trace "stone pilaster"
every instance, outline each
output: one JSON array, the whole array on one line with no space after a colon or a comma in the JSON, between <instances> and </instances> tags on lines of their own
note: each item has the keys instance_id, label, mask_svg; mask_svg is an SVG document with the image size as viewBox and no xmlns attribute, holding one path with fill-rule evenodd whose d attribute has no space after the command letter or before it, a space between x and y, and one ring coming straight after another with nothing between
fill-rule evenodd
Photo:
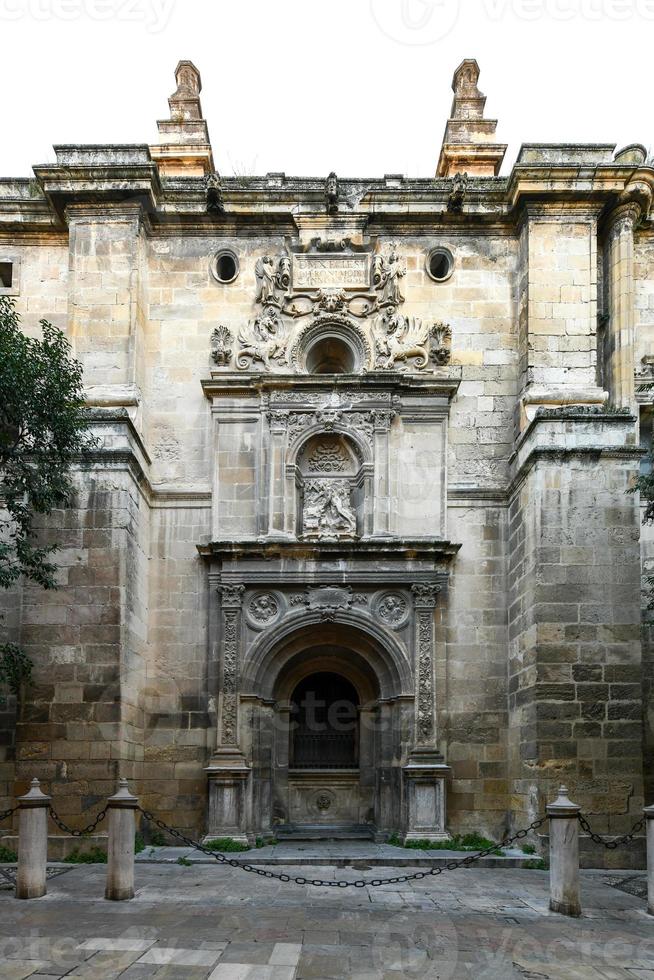
<instances>
[{"instance_id":1,"label":"stone pilaster","mask_svg":"<svg viewBox=\"0 0 654 980\"><path fill-rule=\"evenodd\" d=\"M241 611L244 586L239 584L223 584L217 587L221 597L220 625L221 629L220 668L220 681L217 699L217 745L209 765L206 770L209 781L209 806L207 836L212 837L229 836L244 842L248 841L246 830L246 795L250 769L246 764L239 740L240 690L240 649Z\"/></svg>"},{"instance_id":2,"label":"stone pilaster","mask_svg":"<svg viewBox=\"0 0 654 980\"><path fill-rule=\"evenodd\" d=\"M412 586L414 601L416 628L415 654L416 672L416 721L415 738L417 746L434 748L436 744L435 709L434 674L434 612L440 585L429 583L420 583Z\"/></svg>"},{"instance_id":3,"label":"stone pilaster","mask_svg":"<svg viewBox=\"0 0 654 980\"><path fill-rule=\"evenodd\" d=\"M605 260L608 308L608 321L604 355L605 375L610 394L610 401L618 407L635 408L634 354L634 230L640 218L641 209L638 203L628 202L618 206L609 216L607 230Z\"/></svg>"},{"instance_id":4,"label":"stone pilaster","mask_svg":"<svg viewBox=\"0 0 654 980\"><path fill-rule=\"evenodd\" d=\"M404 840L420 839L441 840L447 838L446 825L446 803L447 781L450 771L437 747L434 656L434 611L441 586L434 583L419 583L412 586L414 601L416 638L415 645L416 704L415 719L415 746L404 769Z\"/></svg>"},{"instance_id":5,"label":"stone pilaster","mask_svg":"<svg viewBox=\"0 0 654 980\"><path fill-rule=\"evenodd\" d=\"M579 404L603 404L607 395L597 386L597 219L598 209L587 205L534 204L527 206L521 231L519 254L519 349L522 392L519 409L519 427L524 430L540 406Z\"/></svg>"},{"instance_id":6,"label":"stone pilaster","mask_svg":"<svg viewBox=\"0 0 654 980\"><path fill-rule=\"evenodd\" d=\"M239 654L242 598L244 590L244 585L226 585L220 585L222 624L221 678L218 698L218 749L238 750L239 684Z\"/></svg>"}]
</instances>

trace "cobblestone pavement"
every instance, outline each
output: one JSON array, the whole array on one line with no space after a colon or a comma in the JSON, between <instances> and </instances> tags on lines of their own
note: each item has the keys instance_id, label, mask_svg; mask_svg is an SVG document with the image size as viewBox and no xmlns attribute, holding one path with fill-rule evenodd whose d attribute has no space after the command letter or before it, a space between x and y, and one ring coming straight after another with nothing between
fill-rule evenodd
<instances>
[{"instance_id":1,"label":"cobblestone pavement","mask_svg":"<svg viewBox=\"0 0 654 980\"><path fill-rule=\"evenodd\" d=\"M584 915L577 921L548 912L548 872L518 869L467 869L411 883L343 890L280 883L228 868L155 864L137 867L137 896L132 902L112 903L103 900L104 866L79 866L49 882L49 895L37 901L16 901L8 891L0 891L0 980L45 980L66 976L99 980L106 978L172 978L176 980L302 980L385 980L389 978L503 980L654 980L654 918L647 915L644 899L614 886L635 877L634 872L582 871ZM356 878L360 871L320 867L315 873L322 878Z\"/></svg>"}]
</instances>

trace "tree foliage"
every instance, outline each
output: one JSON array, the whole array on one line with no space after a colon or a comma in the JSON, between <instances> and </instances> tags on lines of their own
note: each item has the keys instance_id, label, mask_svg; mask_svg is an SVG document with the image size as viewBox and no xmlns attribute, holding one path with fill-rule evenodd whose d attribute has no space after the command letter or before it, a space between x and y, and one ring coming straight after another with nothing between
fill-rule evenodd
<instances>
[{"instance_id":1,"label":"tree foliage","mask_svg":"<svg viewBox=\"0 0 654 980\"><path fill-rule=\"evenodd\" d=\"M94 444L85 414L81 364L72 357L70 345L61 331L45 320L41 320L41 338L28 337L20 330L20 319L12 300L0 296L0 587L9 588L21 575L47 589L55 588L56 563L52 558L57 545L38 543L35 521L38 515L47 515L71 502L71 465ZM29 673L29 659L13 644L0 645L0 679L15 690Z\"/></svg>"}]
</instances>

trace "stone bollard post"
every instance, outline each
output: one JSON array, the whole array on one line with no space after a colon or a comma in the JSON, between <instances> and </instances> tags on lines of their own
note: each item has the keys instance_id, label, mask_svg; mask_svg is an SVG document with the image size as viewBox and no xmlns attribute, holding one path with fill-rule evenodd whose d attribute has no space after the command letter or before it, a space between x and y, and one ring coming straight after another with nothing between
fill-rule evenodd
<instances>
[{"instance_id":1,"label":"stone bollard post","mask_svg":"<svg viewBox=\"0 0 654 980\"><path fill-rule=\"evenodd\" d=\"M644 808L644 815L646 819L646 837L647 859L648 906L647 910L650 915L654 915L654 804Z\"/></svg>"},{"instance_id":2,"label":"stone bollard post","mask_svg":"<svg viewBox=\"0 0 654 980\"><path fill-rule=\"evenodd\" d=\"M545 808L549 818L550 840L550 910L569 916L581 916L579 880L579 832L578 815L581 808L569 800L567 787L561 785L558 798Z\"/></svg>"},{"instance_id":3,"label":"stone bollard post","mask_svg":"<svg viewBox=\"0 0 654 980\"><path fill-rule=\"evenodd\" d=\"M27 794L19 798L19 835L17 875L15 896L20 899L30 899L42 897L46 894L46 877L48 834L48 808L52 799L41 791L38 779L34 778Z\"/></svg>"},{"instance_id":4,"label":"stone bollard post","mask_svg":"<svg viewBox=\"0 0 654 980\"><path fill-rule=\"evenodd\" d=\"M108 835L108 857L105 899L119 901L134 898L135 812L138 806L138 799L130 793L126 779L119 779L119 786L116 794L107 800L109 828Z\"/></svg>"}]
</instances>

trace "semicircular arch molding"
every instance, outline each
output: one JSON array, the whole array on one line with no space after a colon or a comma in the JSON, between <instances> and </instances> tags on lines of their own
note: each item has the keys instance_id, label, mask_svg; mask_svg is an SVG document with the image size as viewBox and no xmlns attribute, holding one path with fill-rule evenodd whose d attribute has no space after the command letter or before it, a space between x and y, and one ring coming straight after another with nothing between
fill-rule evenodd
<instances>
[{"instance_id":1,"label":"semicircular arch molding","mask_svg":"<svg viewBox=\"0 0 654 980\"><path fill-rule=\"evenodd\" d=\"M375 674L381 698L389 698L413 694L413 681L411 668L406 652L398 639L369 616L345 609L336 612L333 621L325 622L319 609L306 609L292 614L259 636L247 654L242 667L241 684L242 693L269 699L273 699L278 676L290 659L301 652L332 645L352 650L360 656Z\"/></svg>"}]
</instances>

